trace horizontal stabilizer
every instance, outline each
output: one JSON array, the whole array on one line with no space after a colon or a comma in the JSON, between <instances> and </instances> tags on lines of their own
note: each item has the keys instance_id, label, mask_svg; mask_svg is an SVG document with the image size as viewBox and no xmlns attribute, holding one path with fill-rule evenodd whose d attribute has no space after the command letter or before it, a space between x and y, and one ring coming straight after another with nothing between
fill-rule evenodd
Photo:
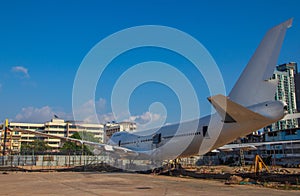
<instances>
[{"instance_id":1,"label":"horizontal stabilizer","mask_svg":"<svg viewBox=\"0 0 300 196\"><path fill-rule=\"evenodd\" d=\"M285 115L285 116L282 120L296 119L300 118L300 113L292 113L294 114L289 114Z\"/></svg>"},{"instance_id":2,"label":"horizontal stabilizer","mask_svg":"<svg viewBox=\"0 0 300 196\"><path fill-rule=\"evenodd\" d=\"M210 97L208 99L220 115L225 123L229 123L240 122L249 121L249 119L256 120L268 120L267 118L244 107L230 100L226 97L222 95L218 95Z\"/></svg>"}]
</instances>

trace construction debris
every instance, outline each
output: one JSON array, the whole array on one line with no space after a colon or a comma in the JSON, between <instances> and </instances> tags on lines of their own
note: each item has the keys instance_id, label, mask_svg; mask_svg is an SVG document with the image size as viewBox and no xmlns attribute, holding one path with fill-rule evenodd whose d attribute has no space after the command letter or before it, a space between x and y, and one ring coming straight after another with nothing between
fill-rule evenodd
<instances>
[{"instance_id":1,"label":"construction debris","mask_svg":"<svg viewBox=\"0 0 300 196\"><path fill-rule=\"evenodd\" d=\"M243 179L243 178L239 176L233 175L234 176L230 176L229 180L226 181L225 184L240 184L241 181L242 183Z\"/></svg>"}]
</instances>

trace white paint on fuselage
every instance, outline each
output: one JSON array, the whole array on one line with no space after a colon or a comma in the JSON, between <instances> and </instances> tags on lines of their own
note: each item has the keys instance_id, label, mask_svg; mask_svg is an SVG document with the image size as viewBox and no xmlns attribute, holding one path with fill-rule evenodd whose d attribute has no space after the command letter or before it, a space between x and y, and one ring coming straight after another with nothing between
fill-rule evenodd
<instances>
[{"instance_id":1,"label":"white paint on fuselage","mask_svg":"<svg viewBox=\"0 0 300 196\"><path fill-rule=\"evenodd\" d=\"M255 119L250 119L244 122L226 123L223 122L219 114L216 113L196 120L180 123L182 124L174 124L161 127L158 131L149 130L135 133L121 132L115 133L110 139L108 144L127 148L138 152L142 155L134 158L138 159L167 160L174 159L178 157L189 157L195 155L201 155L226 144L241 136L243 136L279 120L285 115L284 104L279 101L270 101L248 107L252 111L257 113L269 119L269 121L263 121ZM161 134L161 142L157 144L153 144L153 136L156 134ZM203 129L207 125L207 135L204 136Z\"/></svg>"}]
</instances>

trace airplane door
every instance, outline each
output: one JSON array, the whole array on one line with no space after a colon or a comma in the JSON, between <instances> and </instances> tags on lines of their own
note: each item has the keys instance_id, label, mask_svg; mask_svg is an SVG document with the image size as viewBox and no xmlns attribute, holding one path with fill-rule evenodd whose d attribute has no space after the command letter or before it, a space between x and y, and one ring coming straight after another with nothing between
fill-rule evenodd
<instances>
[{"instance_id":1,"label":"airplane door","mask_svg":"<svg viewBox=\"0 0 300 196\"><path fill-rule=\"evenodd\" d=\"M153 148L157 148L161 141L161 133L153 135L152 140Z\"/></svg>"},{"instance_id":2,"label":"airplane door","mask_svg":"<svg viewBox=\"0 0 300 196\"><path fill-rule=\"evenodd\" d=\"M136 146L139 147L139 141L140 143L139 139L140 141L140 136L138 136L136 142Z\"/></svg>"}]
</instances>

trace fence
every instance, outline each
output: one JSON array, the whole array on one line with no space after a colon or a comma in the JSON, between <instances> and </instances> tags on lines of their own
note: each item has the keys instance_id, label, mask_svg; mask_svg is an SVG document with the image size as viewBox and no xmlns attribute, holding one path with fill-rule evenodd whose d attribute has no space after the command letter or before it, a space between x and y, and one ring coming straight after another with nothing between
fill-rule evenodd
<instances>
[{"instance_id":1,"label":"fence","mask_svg":"<svg viewBox=\"0 0 300 196\"><path fill-rule=\"evenodd\" d=\"M164 162L156 164L149 160L134 160L134 163L130 160L122 159L118 159L111 157L108 155L97 155L99 156L91 155L10 155L6 156L0 156L0 167L8 167L12 168L17 167L25 169L56 169L69 167L84 166L91 166L91 168L99 166L109 165L115 168L123 169L127 170L140 171L147 170L155 168L162 166ZM195 165L195 159L190 159L186 158L181 160L182 166L190 166Z\"/></svg>"},{"instance_id":2,"label":"fence","mask_svg":"<svg viewBox=\"0 0 300 196\"><path fill-rule=\"evenodd\" d=\"M1 156L0 159L0 166L12 167L23 166L46 166L69 167L85 165L89 165L101 163L105 163L109 164L113 161L107 156L103 156L81 155L12 155L10 156Z\"/></svg>"}]
</instances>

